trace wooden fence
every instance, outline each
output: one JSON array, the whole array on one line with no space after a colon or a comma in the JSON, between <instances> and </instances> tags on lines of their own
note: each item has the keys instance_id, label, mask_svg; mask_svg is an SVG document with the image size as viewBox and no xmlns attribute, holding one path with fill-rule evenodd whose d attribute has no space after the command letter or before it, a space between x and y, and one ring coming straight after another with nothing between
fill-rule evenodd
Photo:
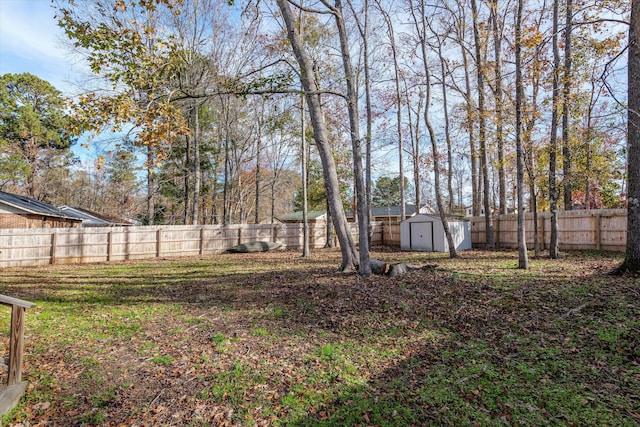
<instances>
[{"instance_id":1,"label":"wooden fence","mask_svg":"<svg viewBox=\"0 0 640 427\"><path fill-rule=\"evenodd\" d=\"M278 242L288 249L301 249L303 241L303 233L302 224L243 224L220 226L160 226L88 228L26 229L0 229L0 268L6 267L99 262L168 257L195 256L223 252L237 244L254 241L267 241ZM326 228L323 222L309 224L310 248L324 248L326 241ZM373 244L383 243L383 231L381 223L374 223ZM352 233L357 240L357 227L352 223Z\"/></svg>"},{"instance_id":2,"label":"wooden fence","mask_svg":"<svg viewBox=\"0 0 640 427\"><path fill-rule=\"evenodd\" d=\"M624 252L626 245L626 227L627 209L608 209L606 210L588 210L560 211L558 215L558 234L559 246L560 250L583 250L590 249L620 251ZM494 218L492 224L497 248L517 248L517 215L501 215ZM551 213L538 213L538 238L542 248L546 250L549 246L551 231ZM485 217L472 217L472 241L474 247L484 247L486 240ZM525 232L528 249L533 249L534 231L533 214L527 213L525 217Z\"/></svg>"},{"instance_id":3,"label":"wooden fence","mask_svg":"<svg viewBox=\"0 0 640 427\"><path fill-rule=\"evenodd\" d=\"M241 224L221 226L164 226L88 228L26 229L0 229L0 267L26 266L114 261L168 257L197 256L223 252L238 244L253 241L268 241L279 242L287 249L300 249L302 245L302 225L294 223L280 224ZM560 249L597 249L624 251L626 243L626 209L611 210L570 211L560 212L558 220ZM517 215L501 215L493 219L495 241L498 248L517 248ZM372 244L400 245L400 223L376 222L373 226ZM471 218L473 247L484 247L486 237L484 217ZM310 223L310 248L325 247L326 231L324 222ZM544 250L549 247L550 236L550 213L539 213L539 240ZM533 214L526 214L526 226L527 246L533 249ZM357 226L351 223L353 235L357 243Z\"/></svg>"}]
</instances>

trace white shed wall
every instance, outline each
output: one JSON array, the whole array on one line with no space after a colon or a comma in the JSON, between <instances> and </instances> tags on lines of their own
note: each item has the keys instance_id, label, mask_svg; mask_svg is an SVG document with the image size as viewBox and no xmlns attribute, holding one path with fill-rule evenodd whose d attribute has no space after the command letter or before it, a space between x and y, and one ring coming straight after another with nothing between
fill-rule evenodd
<instances>
[{"instance_id":1,"label":"white shed wall","mask_svg":"<svg viewBox=\"0 0 640 427\"><path fill-rule=\"evenodd\" d=\"M438 216L419 214L400 223L401 250L448 252L449 248L444 231L443 223ZM466 221L452 220L448 223L457 250L471 249L471 233L470 222Z\"/></svg>"}]
</instances>

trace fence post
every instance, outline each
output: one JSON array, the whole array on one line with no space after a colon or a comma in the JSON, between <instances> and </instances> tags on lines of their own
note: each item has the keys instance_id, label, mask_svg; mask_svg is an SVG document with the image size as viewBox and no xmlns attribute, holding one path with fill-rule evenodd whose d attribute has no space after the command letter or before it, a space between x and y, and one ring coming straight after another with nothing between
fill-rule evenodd
<instances>
[{"instance_id":1,"label":"fence post","mask_svg":"<svg viewBox=\"0 0 640 427\"><path fill-rule=\"evenodd\" d=\"M205 232L205 229L203 225L200 229L200 236L199 253L201 257L204 253Z\"/></svg>"},{"instance_id":2,"label":"fence post","mask_svg":"<svg viewBox=\"0 0 640 427\"><path fill-rule=\"evenodd\" d=\"M112 259L113 245L113 232L111 229L108 233L107 252L107 261L111 261Z\"/></svg>"},{"instance_id":3,"label":"fence post","mask_svg":"<svg viewBox=\"0 0 640 427\"><path fill-rule=\"evenodd\" d=\"M57 240L57 232L53 232L52 237L51 251L50 262L52 265L56 263Z\"/></svg>"},{"instance_id":4,"label":"fence post","mask_svg":"<svg viewBox=\"0 0 640 427\"><path fill-rule=\"evenodd\" d=\"M600 212L596 216L595 234L596 242L596 250L600 250L602 245L601 242L602 238L601 240L602 230L601 231L602 223L602 217Z\"/></svg>"},{"instance_id":5,"label":"fence post","mask_svg":"<svg viewBox=\"0 0 640 427\"><path fill-rule=\"evenodd\" d=\"M156 257L159 258L161 257L162 243L162 229L158 228L156 232Z\"/></svg>"}]
</instances>

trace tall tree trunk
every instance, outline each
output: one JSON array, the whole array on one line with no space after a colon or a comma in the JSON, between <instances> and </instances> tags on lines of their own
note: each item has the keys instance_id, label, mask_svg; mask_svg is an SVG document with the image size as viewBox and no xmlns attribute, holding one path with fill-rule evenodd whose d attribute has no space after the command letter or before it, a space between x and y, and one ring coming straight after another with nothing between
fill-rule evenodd
<instances>
[{"instance_id":1,"label":"tall tree trunk","mask_svg":"<svg viewBox=\"0 0 640 427\"><path fill-rule=\"evenodd\" d=\"M300 67L301 79L304 89L316 143L322 163L329 211L334 224L342 255L342 261L341 270L346 271L354 270L358 264L359 255L350 233L341 199L337 174L337 170L330 145L320 97L320 90L314 69L312 60L304 49L289 3L285 0L276 0L281 12L287 29L288 37L297 61Z\"/></svg>"},{"instance_id":2,"label":"tall tree trunk","mask_svg":"<svg viewBox=\"0 0 640 427\"><path fill-rule=\"evenodd\" d=\"M229 114L230 106L226 103L225 103L224 98L221 100L224 117L224 125L225 129L224 134L224 171L223 194L223 200L222 225L227 225L229 220L229 190L230 156L229 157L230 151L229 145L230 133Z\"/></svg>"},{"instance_id":3,"label":"tall tree trunk","mask_svg":"<svg viewBox=\"0 0 640 427\"><path fill-rule=\"evenodd\" d=\"M155 174L155 160L153 152L153 148L151 146L147 146L147 166L146 164L147 172L147 211L148 225L154 225L155 219L155 193L156 189Z\"/></svg>"},{"instance_id":4,"label":"tall tree trunk","mask_svg":"<svg viewBox=\"0 0 640 427\"><path fill-rule=\"evenodd\" d=\"M529 268L526 240L525 225L524 180L524 160L523 137L522 133L523 127L522 111L524 99L524 94L522 78L522 61L521 57L522 43L522 12L524 5L522 0L518 0L517 14L515 30L515 36L516 40L515 49L516 93L515 101L516 103L516 145L517 167L517 180L518 230L517 235L519 258L518 268L525 269Z\"/></svg>"},{"instance_id":5,"label":"tall tree trunk","mask_svg":"<svg viewBox=\"0 0 640 427\"><path fill-rule=\"evenodd\" d=\"M564 60L563 93L562 137L563 167L563 178L564 206L565 210L572 210L573 206L572 195L572 183L573 179L572 172L572 151L570 139L571 94L572 64L572 29L573 21L572 17L573 11L573 5L572 0L566 0L564 44Z\"/></svg>"},{"instance_id":6,"label":"tall tree trunk","mask_svg":"<svg viewBox=\"0 0 640 427\"><path fill-rule=\"evenodd\" d=\"M420 95L418 98L418 105L416 115L416 121L414 125L413 121L409 90L405 79L404 84L404 95L407 102L407 109L409 133L411 144L411 151L413 166L413 173L415 192L415 203L416 209L420 210L421 204L420 163L419 129L420 116L422 108L422 99L423 101L422 91L420 91Z\"/></svg>"},{"instance_id":7,"label":"tall tree trunk","mask_svg":"<svg viewBox=\"0 0 640 427\"><path fill-rule=\"evenodd\" d=\"M422 63L425 76L425 96L424 119L429 135L434 161L434 186L436 202L449 248L449 253L451 258L457 257L457 251L450 230L442 199L440 184L440 180L439 153L434 130L430 120L431 86L431 71L428 64L427 43L426 36L427 28L426 19L425 0L419 0L419 7L420 19L416 16L414 8L412 6L411 11L418 35L422 54Z\"/></svg>"},{"instance_id":8,"label":"tall tree trunk","mask_svg":"<svg viewBox=\"0 0 640 427\"><path fill-rule=\"evenodd\" d=\"M502 76L502 64L501 60L502 52L502 37L499 26L498 19L498 4L496 0L490 1L492 20L492 26L494 46L494 56L495 90L494 94L496 114L496 143L498 150L499 201L499 210L500 214L507 214L506 188L505 159L504 150L503 119L503 99Z\"/></svg>"},{"instance_id":9,"label":"tall tree trunk","mask_svg":"<svg viewBox=\"0 0 640 427\"><path fill-rule=\"evenodd\" d=\"M260 223L260 193L261 175L261 171L260 164L261 166L262 146L262 137L264 116L264 104L261 109L260 115L258 119L258 137L256 143L256 156L255 179L255 190L254 223Z\"/></svg>"},{"instance_id":10,"label":"tall tree trunk","mask_svg":"<svg viewBox=\"0 0 640 427\"><path fill-rule=\"evenodd\" d=\"M622 265L616 270L619 274L627 271L634 272L640 272L640 47L638 46L640 34L640 0L632 0L629 36L628 59L628 106L627 179L628 201L627 212L627 236L625 258Z\"/></svg>"},{"instance_id":11,"label":"tall tree trunk","mask_svg":"<svg viewBox=\"0 0 640 427\"><path fill-rule=\"evenodd\" d=\"M454 208L453 174L453 162L451 142L451 137L449 116L449 112L446 81L445 60L442 53L442 41L439 36L434 31L434 35L437 39L438 54L440 63L440 67L442 82L442 97L444 120L445 138L447 149L447 179L448 201L448 212L453 214Z\"/></svg>"},{"instance_id":12,"label":"tall tree trunk","mask_svg":"<svg viewBox=\"0 0 640 427\"><path fill-rule=\"evenodd\" d=\"M351 142L352 140L352 154L355 179L355 185L357 205L357 213L359 229L359 275L366 276L371 276L371 268L369 260L368 215L368 209L366 197L362 164L362 152L359 127L358 96L355 84L356 78L352 66L348 38L341 0L335 0L336 9L334 15L337 25L347 89L347 103L349 115Z\"/></svg>"},{"instance_id":13,"label":"tall tree trunk","mask_svg":"<svg viewBox=\"0 0 640 427\"><path fill-rule=\"evenodd\" d=\"M531 102L525 103L530 105L529 119L525 121L523 139L525 150L527 153L527 162L526 167L529 180L530 203L534 226L534 250L535 258L539 258L541 249L539 235L538 212L538 206L536 184L535 161L535 148L532 140L532 136L538 113L538 96L540 85L540 73L538 72L540 68L540 57L541 47L537 46L535 52L533 65L536 69L533 74L535 76L532 81L532 91Z\"/></svg>"},{"instance_id":14,"label":"tall tree trunk","mask_svg":"<svg viewBox=\"0 0 640 427\"><path fill-rule=\"evenodd\" d=\"M364 0L363 4L364 22L362 23L358 18L358 14L355 9L351 0L347 0L355 18L363 43L362 62L363 60L365 91L366 127L365 146L366 153L365 158L365 197L367 204L367 230L369 246L370 248L373 229L371 222L372 184L372 176L371 172L372 164L372 158L371 154L372 144L372 123L373 119L371 95L370 61L369 46L369 0Z\"/></svg>"},{"instance_id":15,"label":"tall tree trunk","mask_svg":"<svg viewBox=\"0 0 640 427\"><path fill-rule=\"evenodd\" d=\"M472 194L472 216L480 216L480 189L478 157L476 149L475 130L474 109L470 77L468 60L466 50L462 47L462 54L465 77L466 119L466 126L469 139L470 159L471 174Z\"/></svg>"},{"instance_id":16,"label":"tall tree trunk","mask_svg":"<svg viewBox=\"0 0 640 427\"><path fill-rule=\"evenodd\" d=\"M477 77L478 105L479 138L480 150L480 161L483 183L483 193L485 217L486 245L489 248L495 248L495 242L493 232L490 191L490 186L488 164L488 155L486 145L486 126L484 90L484 75L481 51L481 41L479 31L477 0L471 0L473 19L473 27L475 51L475 61Z\"/></svg>"},{"instance_id":17,"label":"tall tree trunk","mask_svg":"<svg viewBox=\"0 0 640 427\"><path fill-rule=\"evenodd\" d=\"M303 92L301 95L301 162L302 194L303 235L303 244L302 257L310 257L309 236L308 205L308 187L307 154L306 131L305 115L306 113L304 105L305 103L305 96Z\"/></svg>"},{"instance_id":18,"label":"tall tree trunk","mask_svg":"<svg viewBox=\"0 0 640 427\"><path fill-rule=\"evenodd\" d=\"M549 147L549 189L551 220L551 226L549 254L550 258L554 259L558 259L558 196L556 172L558 112L559 97L560 93L559 88L560 57L559 52L557 35L558 29L558 0L553 1L552 45L554 61L553 66L553 95L552 104L551 131Z\"/></svg>"},{"instance_id":19,"label":"tall tree trunk","mask_svg":"<svg viewBox=\"0 0 640 427\"><path fill-rule=\"evenodd\" d=\"M183 170L184 174L183 183L183 188L184 196L183 200L184 205L182 222L184 225L188 225L189 215L190 197L191 159L191 135L187 134L185 137L185 162Z\"/></svg>"},{"instance_id":20,"label":"tall tree trunk","mask_svg":"<svg viewBox=\"0 0 640 427\"><path fill-rule=\"evenodd\" d=\"M399 180L400 202L400 221L403 221L406 217L405 183L404 170L404 147L402 123L402 98L400 72L400 68L398 62L398 55L397 46L395 40L395 32L393 27L393 23L389 15L378 2L379 9L383 16L387 27L387 32L391 48L394 67L394 74L395 92L397 107L396 119L397 123L397 131L399 158ZM416 205L416 209L420 208Z\"/></svg>"},{"instance_id":21,"label":"tall tree trunk","mask_svg":"<svg viewBox=\"0 0 640 427\"><path fill-rule=\"evenodd\" d=\"M199 224L200 198L201 181L202 179L201 175L200 156L200 124L199 109L200 105L196 101L194 111L194 125L193 148L194 155L193 158L193 202L191 223L195 225Z\"/></svg>"}]
</instances>

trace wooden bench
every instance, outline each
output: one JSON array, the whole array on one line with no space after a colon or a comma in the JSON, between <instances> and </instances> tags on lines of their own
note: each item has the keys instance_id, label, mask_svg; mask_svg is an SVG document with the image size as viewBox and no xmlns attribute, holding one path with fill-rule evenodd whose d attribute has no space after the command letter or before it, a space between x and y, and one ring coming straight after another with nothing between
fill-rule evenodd
<instances>
[{"instance_id":1,"label":"wooden bench","mask_svg":"<svg viewBox=\"0 0 640 427\"><path fill-rule=\"evenodd\" d=\"M0 295L0 304L12 307L11 315L10 346L7 367L8 374L6 387L0 387L0 415L6 413L17 405L20 398L26 389L27 381L21 381L21 373L23 358L23 348L25 317L25 309L35 307L34 303L3 295Z\"/></svg>"}]
</instances>

